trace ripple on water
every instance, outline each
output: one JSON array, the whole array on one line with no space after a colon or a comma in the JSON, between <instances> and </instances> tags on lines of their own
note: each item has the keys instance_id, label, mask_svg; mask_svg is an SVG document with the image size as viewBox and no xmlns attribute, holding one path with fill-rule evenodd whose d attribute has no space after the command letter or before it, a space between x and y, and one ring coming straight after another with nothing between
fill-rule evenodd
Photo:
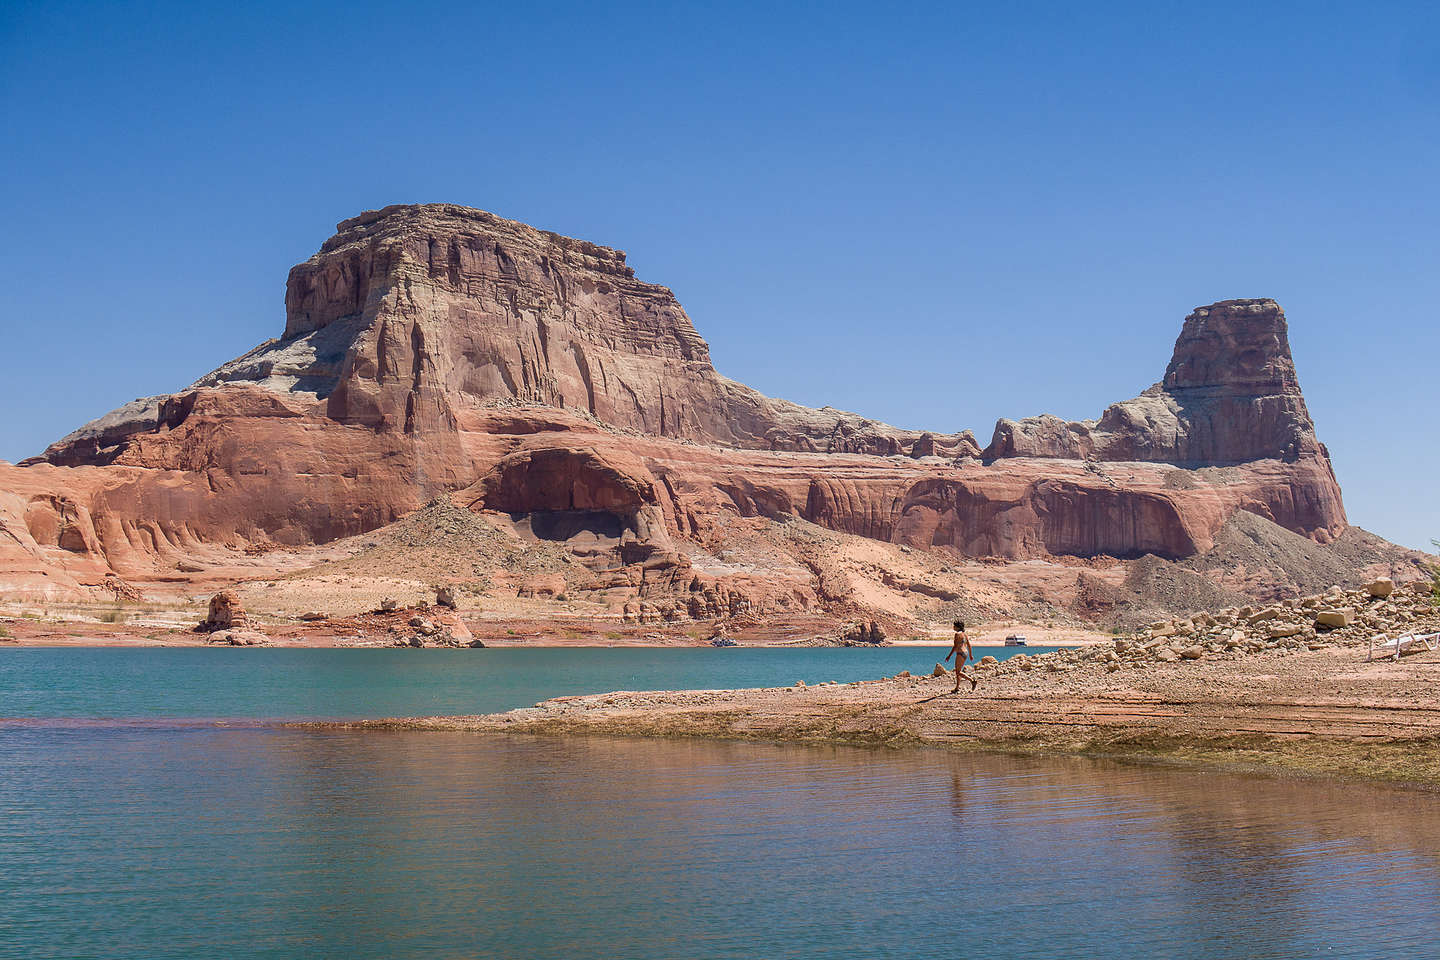
<instances>
[{"instance_id":1,"label":"ripple on water","mask_svg":"<svg viewBox=\"0 0 1440 960\"><path fill-rule=\"evenodd\" d=\"M323 731L174 724L67 728L18 724L0 729L0 956L459 957L1156 957L1428 956L1439 929L1432 904L1440 869L1440 825L1429 794L1035 758L717 743L509 738L452 733Z\"/></svg>"}]
</instances>

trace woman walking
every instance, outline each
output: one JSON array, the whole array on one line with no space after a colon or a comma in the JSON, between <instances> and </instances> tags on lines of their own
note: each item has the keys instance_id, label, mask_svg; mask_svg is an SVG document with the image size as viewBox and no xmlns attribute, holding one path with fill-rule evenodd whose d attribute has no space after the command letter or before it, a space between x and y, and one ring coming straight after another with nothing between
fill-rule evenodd
<instances>
[{"instance_id":1,"label":"woman walking","mask_svg":"<svg viewBox=\"0 0 1440 960\"><path fill-rule=\"evenodd\" d=\"M956 657L955 666L956 679L954 692L958 693L960 689L960 683L962 679L969 681L973 691L977 684L977 679L962 672L965 665L972 657L972 647L965 630L964 621L956 620L954 624L954 631L952 648L946 656L944 661L949 661L952 655Z\"/></svg>"}]
</instances>

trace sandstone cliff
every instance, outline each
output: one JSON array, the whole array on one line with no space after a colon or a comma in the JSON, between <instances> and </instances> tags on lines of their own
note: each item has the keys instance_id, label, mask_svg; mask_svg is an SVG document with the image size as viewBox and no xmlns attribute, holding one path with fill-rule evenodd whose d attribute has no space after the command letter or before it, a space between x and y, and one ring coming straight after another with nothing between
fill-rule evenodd
<instances>
[{"instance_id":1,"label":"sandstone cliff","mask_svg":"<svg viewBox=\"0 0 1440 960\"><path fill-rule=\"evenodd\" d=\"M24 466L0 468L0 569L12 584L53 592L98 587L110 576L154 585L188 566L329 542L382 527L446 493L521 537L561 545L588 570L575 587L614 607L667 594L692 615L715 615L771 601L804 607L852 602L792 534L765 534L791 579L770 593L755 565L713 560L738 541L797 520L843 535L959 558L1184 557L1206 552L1227 519L1244 510L1323 543L1346 529L1340 492L1307 413L1290 354L1284 315L1272 300L1224 301L1188 316L1163 382L1091 421L1002 420L983 455L970 432L902 430L852 414L770 399L715 372L705 343L669 289L636 280L622 253L453 205L393 206L353 218L288 277L284 333L175 394L134 402L76 431Z\"/></svg>"},{"instance_id":2,"label":"sandstone cliff","mask_svg":"<svg viewBox=\"0 0 1440 960\"><path fill-rule=\"evenodd\" d=\"M1272 458L1294 463L1304 457L1328 461L1328 453L1316 438L1292 361L1285 315L1275 300L1228 300L1197 309L1186 318L1164 378L1135 399L1114 404L1096 421L1068 422L1049 416L998 422L986 458L1022 456L1074 458L1113 461L1156 461L1188 466L1233 464Z\"/></svg>"},{"instance_id":3,"label":"sandstone cliff","mask_svg":"<svg viewBox=\"0 0 1440 960\"><path fill-rule=\"evenodd\" d=\"M719 375L710 363L709 348L669 289L636 280L623 252L540 230L470 208L440 204L390 207L343 221L314 257L292 269L287 284L285 333L196 382L194 389L249 382L277 391L315 394L328 420L410 435L462 429L466 411L507 400L580 412L608 425L649 435L758 449L950 456L979 453L972 433L945 436L897 429L844 411L812 409L768 397ZM163 419L157 399L137 401L51 446L44 458L57 463L103 462L130 431L154 428Z\"/></svg>"}]
</instances>

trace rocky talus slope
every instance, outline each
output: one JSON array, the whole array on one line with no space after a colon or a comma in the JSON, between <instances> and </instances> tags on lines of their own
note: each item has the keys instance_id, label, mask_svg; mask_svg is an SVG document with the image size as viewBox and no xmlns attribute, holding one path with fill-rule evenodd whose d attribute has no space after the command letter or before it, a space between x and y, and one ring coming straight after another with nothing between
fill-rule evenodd
<instances>
[{"instance_id":1,"label":"rocky talus slope","mask_svg":"<svg viewBox=\"0 0 1440 960\"><path fill-rule=\"evenodd\" d=\"M1358 589L1345 590L1337 585L1322 594L1284 600L1276 604L1233 607L1155 622L1139 632L1118 638L1112 644L1062 651L1036 658L1018 657L1001 664L989 663L985 667L1007 673L1042 668L1053 672L1084 667L1112 672L1124 669L1143 669L1150 664L1211 659L1242 659L1248 655L1322 650L1332 647L1364 648L1394 654L1393 640L1404 635L1440 633L1440 616L1428 581L1417 581L1400 590L1390 578L1379 578Z\"/></svg>"},{"instance_id":2,"label":"rocky talus slope","mask_svg":"<svg viewBox=\"0 0 1440 960\"><path fill-rule=\"evenodd\" d=\"M456 205L391 206L350 219L288 278L282 334L171 395L139 399L82 427L21 466L0 465L0 592L48 598L174 593L306 570L340 543L364 552L363 539L440 498L482 517L508 550L545 563L530 571L503 560L455 573L481 608L564 595L576 614L668 620L823 613L909 625L964 609L998 612L1036 606L1087 618L1097 613L1084 599L1126 590L1126 564L1148 555L1173 564L1211 553L1229 521L1244 512L1321 548L1347 534L1341 493L1300 393L1283 312L1272 300L1232 300L1197 309L1185 321L1164 378L1134 400L1111 406L1098 421L1001 420L983 452L969 430L921 431L766 397L717 373L701 336L669 289L637 280L623 253ZM1226 587L1259 596L1275 585L1258 569ZM1396 552L1377 573L1406 577L1409 561Z\"/></svg>"}]
</instances>

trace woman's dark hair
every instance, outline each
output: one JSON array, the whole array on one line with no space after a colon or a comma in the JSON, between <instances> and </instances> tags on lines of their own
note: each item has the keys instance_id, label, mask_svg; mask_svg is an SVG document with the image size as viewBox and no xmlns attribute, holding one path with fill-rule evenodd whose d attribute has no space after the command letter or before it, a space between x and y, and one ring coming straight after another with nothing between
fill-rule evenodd
<instances>
[{"instance_id":1,"label":"woman's dark hair","mask_svg":"<svg viewBox=\"0 0 1440 960\"><path fill-rule=\"evenodd\" d=\"M960 620L954 620L954 626L955 630L963 632L965 628L964 622Z\"/></svg>"}]
</instances>

